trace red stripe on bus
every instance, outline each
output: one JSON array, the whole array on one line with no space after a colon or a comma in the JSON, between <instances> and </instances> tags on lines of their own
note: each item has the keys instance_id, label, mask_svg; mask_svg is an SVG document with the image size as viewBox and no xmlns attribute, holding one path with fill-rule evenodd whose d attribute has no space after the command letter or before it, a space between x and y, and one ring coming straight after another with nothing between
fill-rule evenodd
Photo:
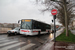
<instances>
[{"instance_id":1,"label":"red stripe on bus","mask_svg":"<svg viewBox=\"0 0 75 50\"><path fill-rule=\"evenodd\" d=\"M20 30L23 32L30 32L27 30Z\"/></svg>"},{"instance_id":2,"label":"red stripe on bus","mask_svg":"<svg viewBox=\"0 0 75 50\"><path fill-rule=\"evenodd\" d=\"M35 32L39 32L37 31L32 31Z\"/></svg>"}]
</instances>

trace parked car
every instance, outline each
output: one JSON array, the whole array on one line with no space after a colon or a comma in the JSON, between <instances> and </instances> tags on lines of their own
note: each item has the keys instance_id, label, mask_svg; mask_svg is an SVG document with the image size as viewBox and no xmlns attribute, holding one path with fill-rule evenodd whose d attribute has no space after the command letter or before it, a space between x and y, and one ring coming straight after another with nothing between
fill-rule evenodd
<instances>
[{"instance_id":1,"label":"parked car","mask_svg":"<svg viewBox=\"0 0 75 50\"><path fill-rule=\"evenodd\" d=\"M17 27L12 30L10 30L6 33L8 33L8 35L15 34L13 35L20 34L19 30L20 32L20 27Z\"/></svg>"}]
</instances>

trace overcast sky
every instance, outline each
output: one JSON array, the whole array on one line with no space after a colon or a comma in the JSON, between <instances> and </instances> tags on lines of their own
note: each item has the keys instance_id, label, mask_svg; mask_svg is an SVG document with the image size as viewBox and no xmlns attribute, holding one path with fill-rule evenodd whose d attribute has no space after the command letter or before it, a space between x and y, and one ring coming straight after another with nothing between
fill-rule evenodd
<instances>
[{"instance_id":1,"label":"overcast sky","mask_svg":"<svg viewBox=\"0 0 75 50\"><path fill-rule=\"evenodd\" d=\"M53 15L52 17L51 12L40 13L42 12L40 10L46 7L44 7L44 6L40 4L35 4L37 3L33 0L0 0L0 23L16 23L19 21L17 20L26 19L34 19L42 21L48 23L49 24L53 23L50 21L53 19ZM57 21L56 24L59 24Z\"/></svg>"}]
</instances>

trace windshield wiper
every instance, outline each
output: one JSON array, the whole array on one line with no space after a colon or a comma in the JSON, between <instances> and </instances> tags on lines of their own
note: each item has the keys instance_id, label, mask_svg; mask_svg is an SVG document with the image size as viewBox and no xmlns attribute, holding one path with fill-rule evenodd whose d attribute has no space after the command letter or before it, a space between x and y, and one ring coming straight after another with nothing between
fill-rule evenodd
<instances>
[{"instance_id":1,"label":"windshield wiper","mask_svg":"<svg viewBox=\"0 0 75 50\"><path fill-rule=\"evenodd\" d=\"M28 26L30 30L30 27L30 26L26 24L26 26Z\"/></svg>"}]
</instances>

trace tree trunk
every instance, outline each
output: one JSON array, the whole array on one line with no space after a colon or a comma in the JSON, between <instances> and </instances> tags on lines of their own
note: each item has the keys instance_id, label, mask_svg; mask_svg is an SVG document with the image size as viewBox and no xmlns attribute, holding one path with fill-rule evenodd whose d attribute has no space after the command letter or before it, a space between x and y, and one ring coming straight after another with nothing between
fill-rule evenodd
<instances>
[{"instance_id":1,"label":"tree trunk","mask_svg":"<svg viewBox=\"0 0 75 50\"><path fill-rule=\"evenodd\" d=\"M69 36L68 29L68 22L67 13L67 9L66 0L64 0L64 6L65 18L65 24L66 32L66 36Z\"/></svg>"}]
</instances>

